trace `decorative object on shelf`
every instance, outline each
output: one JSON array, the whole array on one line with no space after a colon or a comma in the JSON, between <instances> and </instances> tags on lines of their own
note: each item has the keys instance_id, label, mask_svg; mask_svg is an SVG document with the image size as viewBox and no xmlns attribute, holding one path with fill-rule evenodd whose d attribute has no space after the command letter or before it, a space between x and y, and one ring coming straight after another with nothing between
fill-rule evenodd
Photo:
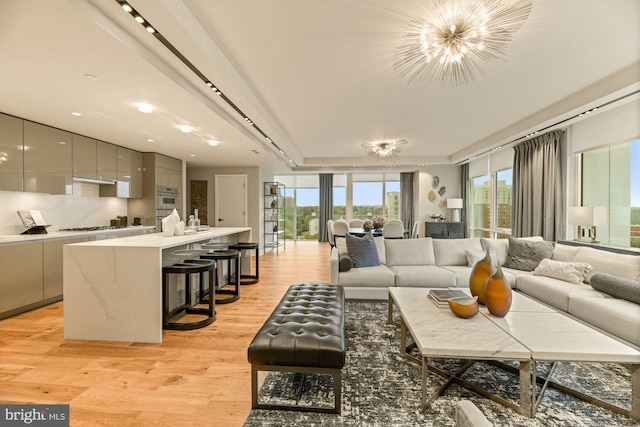
<instances>
[{"instance_id":1,"label":"decorative object on shelf","mask_svg":"<svg viewBox=\"0 0 640 427\"><path fill-rule=\"evenodd\" d=\"M363 227L364 231L370 231L372 228L372 224L371 220L366 220L365 222L364 220Z\"/></svg>"},{"instance_id":2,"label":"decorative object on shelf","mask_svg":"<svg viewBox=\"0 0 640 427\"><path fill-rule=\"evenodd\" d=\"M393 67L403 77L408 77L409 82L416 80L439 84L443 87L455 87L465 85L476 80L476 74L483 72L477 61L489 62L496 59L505 59L507 48L514 34L523 24L529 16L532 6L532 0L442 0L435 3L432 15L425 18L414 18L409 24L400 44L394 53Z\"/></svg>"},{"instance_id":3,"label":"decorative object on shelf","mask_svg":"<svg viewBox=\"0 0 640 427\"><path fill-rule=\"evenodd\" d=\"M383 217L378 217L373 220L373 224L372 225L374 230L380 230L383 228L384 224L385 221Z\"/></svg>"},{"instance_id":4,"label":"decorative object on shelf","mask_svg":"<svg viewBox=\"0 0 640 427\"><path fill-rule=\"evenodd\" d=\"M277 224L273 226L273 232L277 232L278 231L278 227Z\"/></svg>"},{"instance_id":5,"label":"decorative object on shelf","mask_svg":"<svg viewBox=\"0 0 640 427\"><path fill-rule=\"evenodd\" d=\"M577 206L568 208L568 222L569 224L578 226L578 231L575 240L588 243L600 243L596 238L596 226L602 226L607 225L606 208L601 206Z\"/></svg>"},{"instance_id":6,"label":"decorative object on shelf","mask_svg":"<svg viewBox=\"0 0 640 427\"><path fill-rule=\"evenodd\" d=\"M499 262L498 261L496 272L487 279L484 289L485 301L488 311L493 315L499 317L504 317L509 312L512 302L512 290L507 280L504 276Z\"/></svg>"},{"instance_id":7,"label":"decorative object on shelf","mask_svg":"<svg viewBox=\"0 0 640 427\"><path fill-rule=\"evenodd\" d=\"M384 159L388 158L392 156L399 151L399 146L407 144L407 140L384 140L382 141L376 141L364 143L363 142L362 147L368 150L369 154L376 155L380 159Z\"/></svg>"},{"instance_id":8,"label":"decorative object on shelf","mask_svg":"<svg viewBox=\"0 0 640 427\"><path fill-rule=\"evenodd\" d=\"M454 222L460 222L460 211L463 207L463 199L459 198L451 198L447 199L447 208L452 210L451 217L451 221Z\"/></svg>"},{"instance_id":9,"label":"decorative object on shelf","mask_svg":"<svg viewBox=\"0 0 640 427\"><path fill-rule=\"evenodd\" d=\"M477 295L472 297L452 298L448 300L449 307L454 314L459 317L464 318L470 318L476 315L479 308L478 299Z\"/></svg>"},{"instance_id":10,"label":"decorative object on shelf","mask_svg":"<svg viewBox=\"0 0 640 427\"><path fill-rule=\"evenodd\" d=\"M278 189L277 185L270 185L269 190L270 188L270 192L269 194L273 195L277 195L277 189Z\"/></svg>"},{"instance_id":11,"label":"decorative object on shelf","mask_svg":"<svg viewBox=\"0 0 640 427\"><path fill-rule=\"evenodd\" d=\"M486 250L484 258L478 261L472 268L469 280L469 286L472 296L478 296L478 304L486 304L485 295L485 285L490 276L494 273L494 270L489 250Z\"/></svg>"},{"instance_id":12,"label":"decorative object on shelf","mask_svg":"<svg viewBox=\"0 0 640 427\"><path fill-rule=\"evenodd\" d=\"M273 248L277 254L280 248L284 249L285 245L286 225L285 219L286 197L285 199L286 188L284 184L277 182L264 182L263 187L264 195L264 228L263 232L264 236L264 246L265 252Z\"/></svg>"},{"instance_id":13,"label":"decorative object on shelf","mask_svg":"<svg viewBox=\"0 0 640 427\"><path fill-rule=\"evenodd\" d=\"M440 213L433 213L429 214L429 216L432 220L432 222L438 222L442 217Z\"/></svg>"}]
</instances>

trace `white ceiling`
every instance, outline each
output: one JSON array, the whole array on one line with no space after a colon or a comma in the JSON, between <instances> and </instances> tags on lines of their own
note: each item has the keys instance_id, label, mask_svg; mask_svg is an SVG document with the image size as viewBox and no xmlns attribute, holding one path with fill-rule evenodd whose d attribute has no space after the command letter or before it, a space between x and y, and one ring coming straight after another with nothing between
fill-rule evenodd
<instances>
[{"instance_id":1,"label":"white ceiling","mask_svg":"<svg viewBox=\"0 0 640 427\"><path fill-rule=\"evenodd\" d=\"M637 89L640 81L640 2L636 0L533 0L532 14L515 36L504 60L483 64L484 73L473 84L449 90L426 83L408 83L392 69L393 53L410 19L427 14L432 1L388 0L133 0L129 3L285 152L284 156L274 147L113 0L0 0L0 111L143 151L154 151L186 160L189 166L262 166L277 172L288 170L325 170L363 165L384 167L361 147L362 143L384 138L406 139L408 143L391 162L405 168L421 164L443 164L460 162L610 99ZM153 114L139 113L134 106L141 101L157 107ZM194 134L183 134L176 127L184 123L194 126ZM216 138L221 144L210 148L206 140ZM72 111L82 112L82 117L71 116ZM97 80L87 79L86 74L96 75Z\"/></svg>"}]
</instances>

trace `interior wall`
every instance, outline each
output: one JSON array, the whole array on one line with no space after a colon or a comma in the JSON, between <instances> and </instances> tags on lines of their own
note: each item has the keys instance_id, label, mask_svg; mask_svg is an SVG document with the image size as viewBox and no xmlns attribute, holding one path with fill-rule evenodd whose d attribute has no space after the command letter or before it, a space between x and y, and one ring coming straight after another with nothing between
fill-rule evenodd
<instances>
[{"instance_id":1,"label":"interior wall","mask_svg":"<svg viewBox=\"0 0 640 427\"><path fill-rule=\"evenodd\" d=\"M430 214L442 214L448 221L452 215L446 207L446 198L461 198L460 166L454 165L444 165L442 166L432 166L420 169L418 172L419 177L417 186L418 214L416 218L420 223L420 230L421 236L424 236L425 222L431 221ZM432 201L429 195L433 191Z\"/></svg>"},{"instance_id":2,"label":"interior wall","mask_svg":"<svg viewBox=\"0 0 640 427\"><path fill-rule=\"evenodd\" d=\"M48 231L56 231L62 228L84 227L91 226L110 226L110 220L120 216L128 215L127 210L127 199L112 197L99 197L99 186L95 184L75 183L73 185L73 195L55 195L39 193L0 191L0 235L16 235L25 230L21 220L17 213L18 210L39 210L47 223L52 225ZM129 222L133 221L130 217Z\"/></svg>"},{"instance_id":3,"label":"interior wall","mask_svg":"<svg viewBox=\"0 0 640 427\"><path fill-rule=\"evenodd\" d=\"M265 176L264 170L258 167L218 167L214 168L187 168L185 188L187 207L190 199L190 180L205 180L208 182L207 195L207 221L212 227L215 222L215 175L247 175L247 205L248 212L247 221L248 225L252 230L252 241L257 241L260 237L260 242L263 243L261 237L262 233L263 205L263 180ZM260 247L265 247L262 243Z\"/></svg>"}]
</instances>

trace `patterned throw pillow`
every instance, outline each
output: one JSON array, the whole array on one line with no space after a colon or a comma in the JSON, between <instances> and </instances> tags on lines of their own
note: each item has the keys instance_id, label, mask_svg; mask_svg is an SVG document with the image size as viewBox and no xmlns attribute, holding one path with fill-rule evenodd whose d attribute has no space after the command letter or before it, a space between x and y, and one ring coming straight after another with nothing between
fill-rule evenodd
<instances>
[{"instance_id":1,"label":"patterned throw pillow","mask_svg":"<svg viewBox=\"0 0 640 427\"><path fill-rule=\"evenodd\" d=\"M533 275L550 277L576 284L584 282L587 274L592 268L588 263L568 262L557 261L545 258L540 263L533 272Z\"/></svg>"},{"instance_id":2,"label":"patterned throw pillow","mask_svg":"<svg viewBox=\"0 0 640 427\"><path fill-rule=\"evenodd\" d=\"M376 266L380 264L377 248L371 232L369 232L362 237L359 237L348 234L346 236L346 244L348 253L352 260L353 266L354 268L358 268L372 266Z\"/></svg>"},{"instance_id":3,"label":"patterned throw pillow","mask_svg":"<svg viewBox=\"0 0 640 427\"><path fill-rule=\"evenodd\" d=\"M551 258L553 255L554 243L549 241L533 241L509 237L509 248L507 256L507 260L504 266L510 268L526 271L533 271L544 258Z\"/></svg>"}]
</instances>

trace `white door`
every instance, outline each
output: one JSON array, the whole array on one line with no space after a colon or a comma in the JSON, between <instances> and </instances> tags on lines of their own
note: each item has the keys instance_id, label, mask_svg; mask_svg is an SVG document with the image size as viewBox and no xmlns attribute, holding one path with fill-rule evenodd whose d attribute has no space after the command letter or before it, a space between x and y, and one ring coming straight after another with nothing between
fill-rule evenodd
<instances>
[{"instance_id":1,"label":"white door","mask_svg":"<svg viewBox=\"0 0 640 427\"><path fill-rule=\"evenodd\" d=\"M247 189L246 185L247 179L247 175L215 175L215 226L220 227L248 227L247 208Z\"/></svg>"}]
</instances>

